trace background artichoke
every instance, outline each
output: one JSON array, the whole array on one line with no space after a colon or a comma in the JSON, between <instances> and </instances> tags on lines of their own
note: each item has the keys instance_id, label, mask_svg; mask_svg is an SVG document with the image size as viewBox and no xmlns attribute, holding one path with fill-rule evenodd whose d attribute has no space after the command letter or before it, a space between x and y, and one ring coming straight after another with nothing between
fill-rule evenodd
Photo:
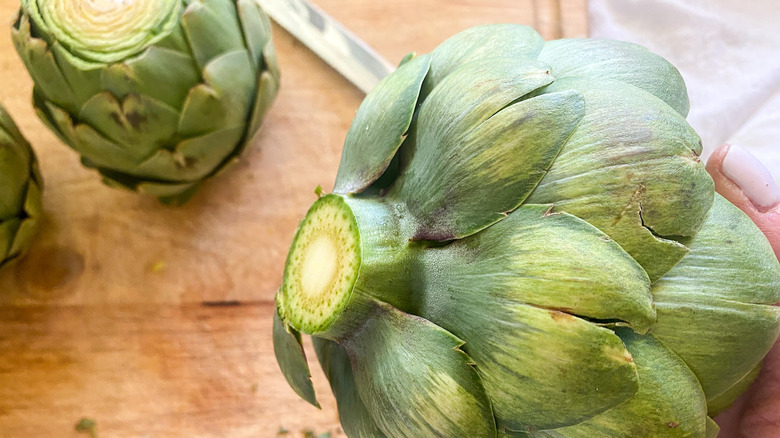
<instances>
[{"instance_id":1,"label":"background artichoke","mask_svg":"<svg viewBox=\"0 0 780 438\"><path fill-rule=\"evenodd\" d=\"M107 184L153 194L165 202L183 202L191 196L203 180L213 175L236 158L259 127L278 90L279 74L272 43L270 22L254 0L137 0L126 2L59 0L23 0L20 12L12 30L13 43L35 82L34 103L40 118L57 133L60 138L80 154L85 165L99 170Z\"/></svg>"},{"instance_id":2,"label":"background artichoke","mask_svg":"<svg viewBox=\"0 0 780 438\"><path fill-rule=\"evenodd\" d=\"M37 229L42 212L42 202L41 197L42 181L34 152L4 108L0 104L0 267L23 254L28 248Z\"/></svg>"},{"instance_id":3,"label":"background artichoke","mask_svg":"<svg viewBox=\"0 0 780 438\"><path fill-rule=\"evenodd\" d=\"M675 67L637 45L604 40L559 40L545 43L531 28L511 24L473 28L450 38L429 55L408 58L364 100L348 133L334 191L316 201L296 231L277 298L274 341L278 362L289 383L305 400L317 405L299 333L314 334L314 347L335 394L344 431L352 437L605 437L716 436L718 427L710 418L731 403L756 377L760 362L778 336L780 313L772 304L780 300L780 266L764 236L743 213L716 194L699 156L701 140L685 121L688 107L686 88Z\"/></svg>"}]
</instances>

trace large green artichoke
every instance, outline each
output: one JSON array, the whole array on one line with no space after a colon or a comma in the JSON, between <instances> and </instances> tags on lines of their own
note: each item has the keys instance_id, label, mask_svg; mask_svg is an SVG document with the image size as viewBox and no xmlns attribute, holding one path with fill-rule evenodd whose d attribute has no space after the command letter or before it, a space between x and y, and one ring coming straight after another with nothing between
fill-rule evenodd
<instances>
[{"instance_id":1,"label":"large green artichoke","mask_svg":"<svg viewBox=\"0 0 780 438\"><path fill-rule=\"evenodd\" d=\"M0 104L0 267L23 254L29 247L39 224L42 213L42 203L41 194L43 183L34 152L4 108Z\"/></svg>"},{"instance_id":2,"label":"large green artichoke","mask_svg":"<svg viewBox=\"0 0 780 438\"><path fill-rule=\"evenodd\" d=\"M126 1L104 0L22 0L21 10L12 30L13 42L35 83L34 104L40 116L63 140L80 154L84 165L98 169L107 184L153 194L165 202L182 203L191 196L203 180L212 176L237 157L259 127L278 90L279 74L272 43L270 22L255 0L140 0Z\"/></svg>"},{"instance_id":3,"label":"large green artichoke","mask_svg":"<svg viewBox=\"0 0 780 438\"><path fill-rule=\"evenodd\" d=\"M780 267L766 239L746 215L713 192L713 183L699 158L700 138L685 121L688 105L685 86L674 66L637 45L611 41L580 39L545 42L532 29L512 24L473 28L451 38L430 54L409 58L364 100L348 133L334 191L316 201L299 227L288 257L277 301L274 335L276 356L286 379L303 398L316 405L299 332L313 335L316 352L335 394L344 431L351 437L711 437L718 431L710 417L729 405L751 382L779 329Z\"/></svg>"}]
</instances>

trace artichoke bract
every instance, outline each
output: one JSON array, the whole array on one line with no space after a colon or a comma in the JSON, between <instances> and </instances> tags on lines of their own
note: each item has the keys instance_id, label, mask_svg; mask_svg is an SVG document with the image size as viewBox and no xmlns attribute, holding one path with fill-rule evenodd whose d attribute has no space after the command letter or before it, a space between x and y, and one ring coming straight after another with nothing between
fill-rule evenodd
<instances>
[{"instance_id":1,"label":"artichoke bract","mask_svg":"<svg viewBox=\"0 0 780 438\"><path fill-rule=\"evenodd\" d=\"M34 152L4 108L0 104L0 267L21 256L29 247L38 228L42 212L42 200L41 195L43 183Z\"/></svg>"},{"instance_id":2,"label":"artichoke bract","mask_svg":"<svg viewBox=\"0 0 780 438\"><path fill-rule=\"evenodd\" d=\"M272 43L270 22L255 0L137 0L127 1L99 0L23 0L19 15L12 29L13 42L35 83L33 98L38 115L62 140L80 154L84 165L98 170L107 184L154 195L168 203L185 202L204 180L214 175L236 159L261 124L263 117L276 96L279 85L279 72Z\"/></svg>"},{"instance_id":3,"label":"artichoke bract","mask_svg":"<svg viewBox=\"0 0 780 438\"><path fill-rule=\"evenodd\" d=\"M780 267L767 240L746 215L717 194L700 158L701 141L685 119L690 102L680 73L664 59L636 45L608 40L572 39L546 42L530 28L516 25L492 25L464 30L424 56L410 56L365 98L348 132L333 193L318 198L297 229L277 296L273 335L277 362L296 393L317 406L300 334L312 334L315 351L336 397L343 429L351 437L713 437L719 428L710 418L731 404L753 381L780 328Z\"/></svg>"}]
</instances>

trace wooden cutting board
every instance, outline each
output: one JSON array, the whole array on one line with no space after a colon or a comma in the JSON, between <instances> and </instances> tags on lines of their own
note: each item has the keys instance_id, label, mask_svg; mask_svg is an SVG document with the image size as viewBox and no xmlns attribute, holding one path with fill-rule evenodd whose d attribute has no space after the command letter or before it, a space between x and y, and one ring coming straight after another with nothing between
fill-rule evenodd
<instances>
[{"instance_id":1,"label":"wooden cutting board","mask_svg":"<svg viewBox=\"0 0 780 438\"><path fill-rule=\"evenodd\" d=\"M299 399L286 385L276 365L270 340L273 293L280 281L284 258L298 220L314 200L316 185L331 189L344 136L363 95L282 29L273 28L283 78L282 89L262 129L240 163L204 187L184 208L168 208L149 198L104 187L95 173L80 167L78 156L58 141L35 116L30 104L32 85L5 32L0 39L0 98L38 153L46 185L44 226L29 256L0 271L0 438L80 437L73 427L83 416L95 420L99 437L275 437L284 429L287 437L303 437L306 430L342 437L332 396L318 366L313 366L315 386L324 409L317 410ZM457 31L483 23L510 22L534 25L546 38L587 36L586 0L373 0L318 0L317 4L363 38L394 64L410 51L425 53ZM10 24L18 2L0 1L0 17Z\"/></svg>"}]
</instances>

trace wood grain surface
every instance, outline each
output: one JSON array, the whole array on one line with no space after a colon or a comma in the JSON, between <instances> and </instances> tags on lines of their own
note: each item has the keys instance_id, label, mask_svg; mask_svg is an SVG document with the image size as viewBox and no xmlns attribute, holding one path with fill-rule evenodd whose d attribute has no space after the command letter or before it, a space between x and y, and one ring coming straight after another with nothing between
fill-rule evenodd
<instances>
[{"instance_id":1,"label":"wood grain surface","mask_svg":"<svg viewBox=\"0 0 780 438\"><path fill-rule=\"evenodd\" d=\"M82 416L96 420L99 437L276 437L281 428L290 431L284 437L303 437L305 429L341 436L333 399L318 366L313 366L315 385L324 409L318 410L301 401L286 385L275 363L270 337L273 294L280 280L284 257L298 221L315 198L314 187L332 188L344 136L363 95L284 31L273 28L282 75L282 89L262 129L239 164L206 185L184 208L163 207L156 200L102 186L96 173L80 166L77 154L59 142L35 116L30 104L32 84L11 45L9 32L0 32L0 98L37 151L45 181L45 222L29 256L0 270L0 438L88 436L73 430ZM474 25L499 22L533 24L546 38L587 36L586 0L320 0L316 2L395 64L408 52L426 53L450 35ZM0 20L9 25L19 2L0 1Z\"/></svg>"}]
</instances>

